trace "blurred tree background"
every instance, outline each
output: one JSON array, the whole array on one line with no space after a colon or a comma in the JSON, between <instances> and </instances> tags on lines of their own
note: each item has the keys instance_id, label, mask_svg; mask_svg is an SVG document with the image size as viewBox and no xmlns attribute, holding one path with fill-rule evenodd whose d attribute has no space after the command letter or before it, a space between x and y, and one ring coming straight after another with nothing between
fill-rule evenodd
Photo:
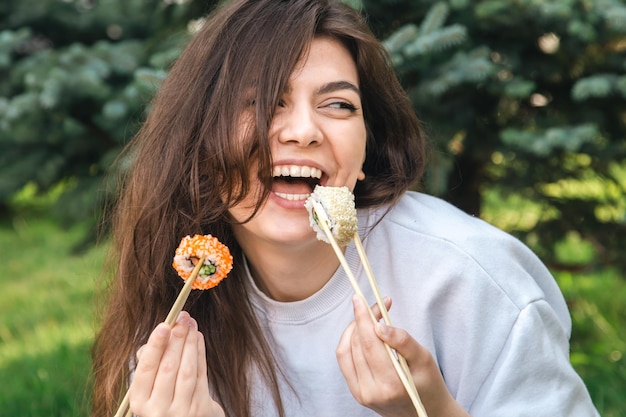
<instances>
[{"instance_id":1,"label":"blurred tree background","mask_svg":"<svg viewBox=\"0 0 626 417\"><path fill-rule=\"evenodd\" d=\"M15 193L27 186L39 193L46 193L59 186L62 190L53 211L67 225L80 221L96 223L104 200L115 189L114 176L106 177L109 168L123 146L138 128L150 99L186 40L193 20L207 12L211 2L183 2L155 0L3 0L0 6L0 213L7 213L7 204Z\"/></svg>"},{"instance_id":2,"label":"blurred tree background","mask_svg":"<svg viewBox=\"0 0 626 417\"><path fill-rule=\"evenodd\" d=\"M623 0L345 0L364 9L377 35L385 40L399 74L435 147L424 189L519 236L551 264L556 265L554 245L566 237L573 237L594 246L594 264L626 266L626 258L620 254L626 245L626 7ZM0 213L14 194L28 185L42 194L62 184L62 194L56 205L56 213L66 222L96 221L104 197L115 189L115 184L101 181L121 148L136 131L155 90L200 18L214 6L216 0L4 0L0 6ZM484 200L495 194L505 203L523 200L518 215L494 219L481 211Z\"/></svg>"},{"instance_id":3,"label":"blurred tree background","mask_svg":"<svg viewBox=\"0 0 626 417\"><path fill-rule=\"evenodd\" d=\"M609 267L626 272L626 92L626 0L344 0L365 12L376 34L384 40L399 75L433 144L433 155L423 188L525 240L554 271L598 271ZM65 225L84 223L88 232L75 246L93 241L105 199L115 193L115 176L109 169L120 151L137 130L149 107L150 99L188 39L218 0L1 0L0 5L0 221L17 215L16 195L55 195L52 214ZM619 364L621 375L626 375L621 354L600 365L595 395L600 399L606 374ZM558 253L564 241L573 241L589 249L564 260ZM624 351L617 348L608 353L593 345L604 356Z\"/></svg>"},{"instance_id":4,"label":"blurred tree background","mask_svg":"<svg viewBox=\"0 0 626 417\"><path fill-rule=\"evenodd\" d=\"M427 190L444 197L468 212L479 215L488 192L497 192L501 198L526 201L517 216L488 219L521 237L547 261L556 267L555 244L568 236L583 240L594 247L597 265L613 264L626 267L623 250L626 246L626 60L626 4L618 0L460 0L420 2L366 0L365 5L373 25L386 42L398 71L437 149L427 182Z\"/></svg>"}]
</instances>

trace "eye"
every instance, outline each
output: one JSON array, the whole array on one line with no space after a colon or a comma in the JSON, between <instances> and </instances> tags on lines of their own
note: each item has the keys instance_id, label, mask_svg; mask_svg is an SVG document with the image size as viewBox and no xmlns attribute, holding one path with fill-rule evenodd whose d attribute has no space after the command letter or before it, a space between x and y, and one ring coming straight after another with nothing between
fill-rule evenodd
<instances>
[{"instance_id":1,"label":"eye","mask_svg":"<svg viewBox=\"0 0 626 417\"><path fill-rule=\"evenodd\" d=\"M352 104L352 103L345 101L336 101L338 102L333 102L328 105L328 107L335 109L349 110L351 112L357 111L357 107Z\"/></svg>"}]
</instances>

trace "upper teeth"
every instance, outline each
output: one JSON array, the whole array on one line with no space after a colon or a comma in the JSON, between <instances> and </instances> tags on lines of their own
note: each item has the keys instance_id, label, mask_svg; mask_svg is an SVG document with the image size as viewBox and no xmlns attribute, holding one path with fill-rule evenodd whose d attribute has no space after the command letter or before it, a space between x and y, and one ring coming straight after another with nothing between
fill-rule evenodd
<instances>
[{"instance_id":1,"label":"upper teeth","mask_svg":"<svg viewBox=\"0 0 626 417\"><path fill-rule=\"evenodd\" d=\"M274 166L273 171L273 177L283 176L300 177L306 178L310 177L320 179L322 175L322 171L314 167L293 165L284 165L280 166Z\"/></svg>"}]
</instances>

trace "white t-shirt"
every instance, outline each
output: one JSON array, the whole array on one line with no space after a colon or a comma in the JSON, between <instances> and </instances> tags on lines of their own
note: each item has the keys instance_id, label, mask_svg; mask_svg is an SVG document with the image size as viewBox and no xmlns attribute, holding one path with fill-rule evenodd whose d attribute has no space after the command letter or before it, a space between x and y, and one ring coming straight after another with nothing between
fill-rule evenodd
<instances>
[{"instance_id":1,"label":"white t-shirt","mask_svg":"<svg viewBox=\"0 0 626 417\"><path fill-rule=\"evenodd\" d=\"M422 194L410 192L377 224L385 210L359 210L359 230L372 267L382 294L392 297L393 305L390 315L393 325L405 329L432 353L453 396L473 416L592 417L598 414L582 381L569 363L569 341L571 322L565 302L552 276L534 254L518 240L477 218L468 215L442 200ZM285 303L269 299L253 285L252 302L288 383L283 381L282 392L288 417L345 417L376 416L374 412L359 405L352 396L338 366L335 351L341 335L353 318L352 301L353 290L341 266L327 284L317 293L302 301ZM264 383L256 380L253 387L253 415L257 417L277 415ZM370 305L375 302L355 248L352 242L347 248L345 255Z\"/></svg>"}]
</instances>

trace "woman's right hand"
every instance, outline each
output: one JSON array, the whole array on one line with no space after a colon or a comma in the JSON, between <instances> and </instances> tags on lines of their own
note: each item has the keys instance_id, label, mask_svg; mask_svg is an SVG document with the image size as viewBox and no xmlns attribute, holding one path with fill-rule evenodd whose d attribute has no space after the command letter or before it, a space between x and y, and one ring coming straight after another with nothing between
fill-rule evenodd
<instances>
[{"instance_id":1,"label":"woman's right hand","mask_svg":"<svg viewBox=\"0 0 626 417\"><path fill-rule=\"evenodd\" d=\"M470 417L449 392L439 368L431 353L421 345L405 330L380 323L374 324L369 314L368 308L361 296L353 297L355 320L348 325L341 338L337 350L338 363L353 395L358 402L384 416L417 416L416 409L409 397L389 358L384 343L394 349L406 359L418 392L429 416L462 417ZM375 304L371 309L378 320L382 319L379 308ZM391 305L391 300L387 299L385 303L388 310Z\"/></svg>"},{"instance_id":2,"label":"woman's right hand","mask_svg":"<svg viewBox=\"0 0 626 417\"><path fill-rule=\"evenodd\" d=\"M147 343L140 350L136 369L129 393L130 405L133 414L143 417L223 417L224 413L220 405L211 398L209 392L204 337L198 330L196 321L183 311L172 328L164 323L159 324L151 334Z\"/></svg>"}]
</instances>

